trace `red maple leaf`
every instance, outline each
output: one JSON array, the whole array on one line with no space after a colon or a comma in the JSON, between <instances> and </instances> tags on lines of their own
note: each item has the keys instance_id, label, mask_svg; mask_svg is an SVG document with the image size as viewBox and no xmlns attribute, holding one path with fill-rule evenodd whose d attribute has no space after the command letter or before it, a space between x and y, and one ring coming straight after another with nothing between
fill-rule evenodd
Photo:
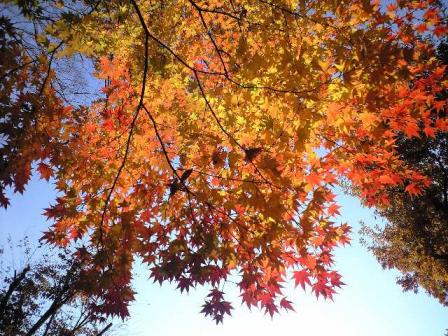
<instances>
[{"instance_id":1,"label":"red maple leaf","mask_svg":"<svg viewBox=\"0 0 448 336\"><path fill-rule=\"evenodd\" d=\"M421 23L423 24L418 24L420 25L416 26L416 31L420 33L424 33L428 28L426 24L427 23Z\"/></svg>"},{"instance_id":2,"label":"red maple leaf","mask_svg":"<svg viewBox=\"0 0 448 336\"><path fill-rule=\"evenodd\" d=\"M322 279L320 279L312 286L312 290L315 294L317 298L321 295L326 299L328 298L332 299L332 296L335 292L335 290L326 284L326 281Z\"/></svg>"},{"instance_id":3,"label":"red maple leaf","mask_svg":"<svg viewBox=\"0 0 448 336\"><path fill-rule=\"evenodd\" d=\"M295 285L296 287L300 284L303 289L305 289L305 284L311 285L311 283L309 279L310 275L306 270L303 270L299 271L295 271L294 273Z\"/></svg>"},{"instance_id":4,"label":"red maple leaf","mask_svg":"<svg viewBox=\"0 0 448 336\"><path fill-rule=\"evenodd\" d=\"M3 192L4 191L0 191L0 205L6 209L9 204L10 204L9 200L5 195Z\"/></svg>"},{"instance_id":5,"label":"red maple leaf","mask_svg":"<svg viewBox=\"0 0 448 336\"><path fill-rule=\"evenodd\" d=\"M265 313L269 313L270 316L273 317L274 313L278 313L278 308L275 303L271 302L270 303L266 303L264 306L265 310Z\"/></svg>"},{"instance_id":6,"label":"red maple leaf","mask_svg":"<svg viewBox=\"0 0 448 336\"><path fill-rule=\"evenodd\" d=\"M436 35L438 37L444 36L446 33L446 29L447 31L446 27L441 26L437 26L434 30L434 35Z\"/></svg>"},{"instance_id":7,"label":"red maple leaf","mask_svg":"<svg viewBox=\"0 0 448 336\"><path fill-rule=\"evenodd\" d=\"M290 310L295 311L292 305L292 302L286 299L286 297L285 297L281 299L280 303L280 307L284 308L286 310Z\"/></svg>"},{"instance_id":8,"label":"red maple leaf","mask_svg":"<svg viewBox=\"0 0 448 336\"><path fill-rule=\"evenodd\" d=\"M190 287L194 286L192 284L192 280L188 278L184 277L183 277L178 280L178 284L177 289L180 289L182 294L184 290L185 290L188 294Z\"/></svg>"},{"instance_id":9,"label":"red maple leaf","mask_svg":"<svg viewBox=\"0 0 448 336\"><path fill-rule=\"evenodd\" d=\"M341 275L334 271L327 273L328 280L329 279L332 286L337 287L341 287L342 285L346 285L339 279L341 279Z\"/></svg>"}]
</instances>

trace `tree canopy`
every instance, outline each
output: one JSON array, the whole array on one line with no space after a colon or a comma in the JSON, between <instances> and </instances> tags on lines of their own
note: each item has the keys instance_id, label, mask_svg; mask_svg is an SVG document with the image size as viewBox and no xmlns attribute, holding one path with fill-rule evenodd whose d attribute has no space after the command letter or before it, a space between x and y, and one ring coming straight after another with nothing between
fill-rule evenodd
<instances>
[{"instance_id":1,"label":"tree canopy","mask_svg":"<svg viewBox=\"0 0 448 336\"><path fill-rule=\"evenodd\" d=\"M82 276L86 281L84 290L100 298L95 311L125 317L133 294L130 287L132 264L137 255L149 266L151 277L157 282L174 281L182 292L198 284L212 286L201 312L220 322L233 306L224 297L222 285L234 277L245 305L259 307L272 316L281 308L294 309L282 292L282 284L293 276L296 286L310 287L315 294L329 299L342 284L340 275L333 268L332 250L347 243L350 229L345 223L336 223L339 208L332 188L347 180L368 206L390 205L389 187L400 186L413 198L431 184L429 177L401 157L396 147L398 137L417 138L422 134L431 138L447 131L446 100L436 98L446 88L445 67L435 56L434 41L448 32L439 12L437 1L396 1L385 6L379 1L286 0L74 1L42 1L2 1L4 7L25 17L28 23L15 22L13 15L2 15L1 57L8 60L0 66L2 82L1 115L2 135L0 185L2 206L7 206L6 187L22 193L34 167L43 179L54 181L60 196L44 213L53 223L43 239L59 246L78 244L76 255L85 265ZM64 91L63 74L54 64L62 58L86 57L94 63L93 77L102 82L99 99L85 99L82 104L74 103Z\"/></svg>"},{"instance_id":2,"label":"tree canopy","mask_svg":"<svg viewBox=\"0 0 448 336\"><path fill-rule=\"evenodd\" d=\"M402 136L397 138L397 151L402 159L412 168L423 173L431 179L431 185L419 195L411 195L405 192L402 186L396 186L388 190L390 201L390 206L379 208L377 212L388 220L388 224L383 228L372 229L365 226L362 231L372 238L369 248L384 267L397 269L404 274L397 281L406 290L417 291L419 286L423 287L427 292L435 297L444 305L448 305L448 134L440 132L433 137L422 136L418 138L408 139ZM438 46L438 57L444 64L448 64L448 45L446 41ZM448 96L447 90L439 93L436 99L440 101L446 100ZM446 106L443 113L447 113ZM445 71L445 79L448 73Z\"/></svg>"}]
</instances>

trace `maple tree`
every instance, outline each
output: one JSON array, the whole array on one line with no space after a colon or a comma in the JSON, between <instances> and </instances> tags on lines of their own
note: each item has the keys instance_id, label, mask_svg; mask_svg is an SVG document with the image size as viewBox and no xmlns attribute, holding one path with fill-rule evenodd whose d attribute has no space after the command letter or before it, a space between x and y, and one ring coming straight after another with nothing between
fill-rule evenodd
<instances>
[{"instance_id":1,"label":"maple tree","mask_svg":"<svg viewBox=\"0 0 448 336\"><path fill-rule=\"evenodd\" d=\"M7 92L2 97L12 107L2 108L3 133L6 142L2 149L3 161L18 163L5 165L1 172L2 193L8 185L22 192L35 164L42 179L53 179L60 196L44 213L54 223L43 239L56 245L80 244L76 255L84 264L85 291L100 298L95 312L127 317L127 306L134 294L130 287L132 264L136 255L149 265L152 279L159 282L174 281L182 292L197 285L212 285L202 311L219 322L233 309L220 287L231 277L236 277L244 304L259 307L272 316L281 308L292 309L291 302L283 295L282 284L292 277L298 286L311 288L316 295L330 299L343 282L333 268L332 249L348 242L349 226L334 222L339 213L333 187L347 180L368 206L385 206L391 201L386 190L397 184L415 196L431 183L427 176L405 163L396 150L397 136L418 137L421 129L429 137L448 130L446 115L441 113L447 101L434 99L448 85L443 76L445 68L434 55L432 40L444 35L448 29L440 17L437 1L398 1L383 8L380 1L274 1L266 0L192 1L37 1L26 8L20 0L17 8L39 28L34 42L42 51L38 58L28 60L27 47L22 38L3 38L11 63L0 68ZM78 105L64 99L51 60L78 56L89 57L95 64L94 77L105 82L101 98ZM9 203L4 193L0 202L5 206Z\"/></svg>"},{"instance_id":2,"label":"maple tree","mask_svg":"<svg viewBox=\"0 0 448 336\"><path fill-rule=\"evenodd\" d=\"M446 183L447 177L446 169L447 155L447 137L439 135L434 139L417 140L406 142L401 146L406 147L406 154L410 154L421 159L417 164L424 166L425 172L433 178L433 183L422 194L411 196L399 187L391 189L389 193L391 203L389 207L381 209L377 212L389 221L384 228L375 228L363 227L363 232L368 240L365 242L384 268L395 268L403 274L397 280L404 290L417 292L420 285L431 295L437 298L442 304L447 305L448 278L448 255L447 251L448 219L447 187ZM435 148L441 149L441 155L437 161L433 157ZM444 164L446 166L438 166L439 162Z\"/></svg>"},{"instance_id":3,"label":"maple tree","mask_svg":"<svg viewBox=\"0 0 448 336\"><path fill-rule=\"evenodd\" d=\"M408 185L406 193L403 186L396 186L388 190L388 194L391 201L389 206L376 210L379 214L389 221L384 228L371 228L364 226L362 230L367 238L371 238L367 245L384 267L397 269L402 273L397 282L406 290L417 291L420 286L437 299L444 305L448 305L448 166L448 134L439 132L433 137L424 136L410 139L399 137L397 141L397 151L402 159L411 167L422 172L431 179L431 185L422 192L416 195ZM448 64L448 46L447 41L443 41L438 47L438 57L444 64ZM435 98L439 101L447 100L448 91L444 90ZM445 105L443 112L446 116L447 110ZM448 74L445 71L445 79Z\"/></svg>"}]
</instances>

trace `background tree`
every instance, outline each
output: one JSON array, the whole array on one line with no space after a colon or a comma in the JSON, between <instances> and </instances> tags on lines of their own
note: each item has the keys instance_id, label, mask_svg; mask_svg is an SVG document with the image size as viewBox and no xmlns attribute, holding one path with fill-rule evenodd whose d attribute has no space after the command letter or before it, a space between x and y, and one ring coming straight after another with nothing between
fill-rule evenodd
<instances>
[{"instance_id":1,"label":"background tree","mask_svg":"<svg viewBox=\"0 0 448 336\"><path fill-rule=\"evenodd\" d=\"M67 251L52 249L45 253L39 258L30 263L32 255L41 253L39 249L31 253L30 248L26 248L22 257L28 261L22 269L14 269L10 266L6 267L2 264L0 269L2 276L0 284L0 335L5 336L33 335L50 336L73 336L77 335L94 336L105 335L112 325L106 323L106 319L102 316L92 314L91 305L95 303L88 296L82 295L79 289L80 266ZM29 241L25 239L19 244L19 248L29 245ZM5 252L1 250L0 257Z\"/></svg>"},{"instance_id":2,"label":"background tree","mask_svg":"<svg viewBox=\"0 0 448 336\"><path fill-rule=\"evenodd\" d=\"M417 291L419 286L423 288L443 304L448 306L448 134L444 132L437 132L434 137L425 136L409 139L402 137L397 138L397 151L404 162L414 169L419 171L430 177L432 182L428 188L421 192L406 193L404 187L395 187L388 190L390 205L379 209L377 213L388 221L384 228L378 227L374 229L364 226L362 230L366 237L372 239L367 244L384 268L395 268L403 274L397 281L405 290ZM448 65L448 45L446 40L438 45L438 57L444 64ZM448 91L443 91L437 97L437 102L445 102L448 98ZM446 105L437 112L446 117L447 112ZM443 81L448 78L446 71Z\"/></svg>"},{"instance_id":3,"label":"background tree","mask_svg":"<svg viewBox=\"0 0 448 336\"><path fill-rule=\"evenodd\" d=\"M44 72L50 74L42 92L51 105L39 110L39 121L30 123L23 136L8 139L7 145L16 146L16 157L22 160L28 171L10 164L2 188L24 186L35 163L42 178L54 179L60 197L44 212L54 223L44 237L47 242L64 247L80 239L86 244L78 253L84 265L85 286L98 301L94 312L126 316L128 303L134 298L130 285L134 257L140 255L156 282L175 281L182 292L200 284L212 286L202 311L219 322L232 308L221 289L231 276L240 290L243 303L259 307L269 314L293 307L282 291L283 283L293 277L296 285L309 286L316 295L331 298L342 282L333 267L333 249L348 242L349 226L334 221L339 211L332 188L346 177L368 205L377 206L389 203L388 187L402 185L411 193L418 193L431 182L420 172L406 165L394 147L397 136L417 137L421 126L429 136L448 130L446 117L428 107L438 103L435 97L445 89L444 68L435 57L430 39L447 33L434 1L398 1L383 8L380 1L263 0L199 1L118 0L114 1L37 1L30 11L38 11L42 26L34 40L39 45L47 44ZM95 63L94 77L105 82L100 99L79 106L63 100L52 83L60 75L49 60L79 54ZM31 72L11 81L25 80L23 92L35 91ZM25 16L36 19L23 10L23 2L2 1L13 8L17 2ZM4 99L15 102L15 88ZM16 126L8 117L5 132ZM17 108L14 114L21 118L25 111Z\"/></svg>"}]
</instances>

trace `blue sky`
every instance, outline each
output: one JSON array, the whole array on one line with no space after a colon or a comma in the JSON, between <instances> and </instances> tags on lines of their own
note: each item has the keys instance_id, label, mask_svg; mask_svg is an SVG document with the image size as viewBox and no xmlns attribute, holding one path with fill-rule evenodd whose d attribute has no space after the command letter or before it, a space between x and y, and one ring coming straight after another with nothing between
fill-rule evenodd
<instances>
[{"instance_id":1,"label":"blue sky","mask_svg":"<svg viewBox=\"0 0 448 336\"><path fill-rule=\"evenodd\" d=\"M336 250L336 268L340 271L346 284L334 298L334 302L321 299L317 300L313 294L299 289L287 288L288 296L295 304L296 312L283 312L272 319L264 313L241 306L237 291L231 287L227 288L227 298L233 301L234 310L232 317L227 317L223 325L216 326L213 321L205 318L199 313L204 298L207 294L207 288L197 288L188 294L181 294L173 286L168 284L161 287L148 279L148 271L142 266L136 266L134 288L138 294L137 299L131 307L131 318L123 324L117 323L112 334L119 336L165 336L222 336L254 334L260 336L277 334L294 335L333 336L442 336L448 327L448 309L443 307L434 299L422 292L417 295L410 293L403 293L395 282L396 272L383 270L372 255L359 242L358 232L360 219L371 226L379 222L369 209L363 208L356 199L346 196L339 197L342 208L340 220L347 222L353 227L352 245ZM0 245L4 245L9 235L16 241L27 234L35 244L48 223L41 214L43 209L51 203L55 195L50 184L33 178L24 195L13 195L10 209L0 211ZM4 262L19 267L25 262L19 251L15 251L14 255L6 255Z\"/></svg>"}]
</instances>

